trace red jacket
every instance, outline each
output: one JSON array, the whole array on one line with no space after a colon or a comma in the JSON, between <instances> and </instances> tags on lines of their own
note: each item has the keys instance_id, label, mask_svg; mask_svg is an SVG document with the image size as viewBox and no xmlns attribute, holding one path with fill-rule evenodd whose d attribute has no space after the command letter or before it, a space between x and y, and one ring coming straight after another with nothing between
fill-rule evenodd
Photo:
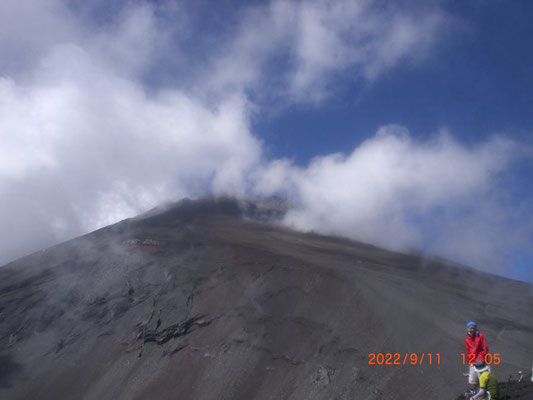
<instances>
[{"instance_id":1,"label":"red jacket","mask_svg":"<svg viewBox=\"0 0 533 400\"><path fill-rule=\"evenodd\" d=\"M488 352L488 349L484 335L480 333L477 329L474 336L467 335L465 339L465 347L466 355L469 361L472 360L470 353L475 355L471 364L475 363L476 360L480 359L485 360L485 357Z\"/></svg>"}]
</instances>

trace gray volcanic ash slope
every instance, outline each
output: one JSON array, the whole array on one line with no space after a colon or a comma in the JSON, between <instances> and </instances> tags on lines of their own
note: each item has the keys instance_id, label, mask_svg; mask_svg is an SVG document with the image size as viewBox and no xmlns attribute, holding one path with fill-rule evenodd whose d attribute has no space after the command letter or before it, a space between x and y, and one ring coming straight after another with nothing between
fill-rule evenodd
<instances>
[{"instance_id":1,"label":"gray volcanic ash slope","mask_svg":"<svg viewBox=\"0 0 533 400\"><path fill-rule=\"evenodd\" d=\"M394 253L356 242L312 234L304 234L243 218L242 207L232 200L184 201L166 210L127 220L14 262L0 269L0 399L185 399L203 400L242 399L453 399L466 388L461 357L465 320L476 319L488 342L491 353L500 353L502 363L492 369L502 381L519 370L528 371L533 360L533 285L493 276L450 263ZM414 365L369 365L369 353L400 353L402 364L406 353L426 354L426 358ZM282 214L282 207L271 208L247 204L246 213L260 219ZM427 353L434 355L430 366Z\"/></svg>"}]
</instances>

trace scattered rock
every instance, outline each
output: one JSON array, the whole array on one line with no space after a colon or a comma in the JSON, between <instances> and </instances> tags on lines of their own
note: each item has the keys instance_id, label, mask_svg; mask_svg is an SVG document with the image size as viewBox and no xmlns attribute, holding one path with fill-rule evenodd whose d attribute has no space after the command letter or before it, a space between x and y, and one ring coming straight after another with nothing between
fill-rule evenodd
<instances>
[{"instance_id":1,"label":"scattered rock","mask_svg":"<svg viewBox=\"0 0 533 400\"><path fill-rule=\"evenodd\" d=\"M146 329L146 325L142 324L138 327L137 339L141 339L143 343L154 342L159 345L164 344L170 340L177 337L184 336L191 332L194 326L203 327L208 326L212 321L205 320L206 315L197 315L181 322L170 326L160 331Z\"/></svg>"},{"instance_id":2,"label":"scattered rock","mask_svg":"<svg viewBox=\"0 0 533 400\"><path fill-rule=\"evenodd\" d=\"M313 382L319 386L324 387L328 385L329 385L331 376L333 375L333 371L332 370L322 366L319 366L315 372L314 376L313 377Z\"/></svg>"},{"instance_id":3,"label":"scattered rock","mask_svg":"<svg viewBox=\"0 0 533 400\"><path fill-rule=\"evenodd\" d=\"M144 246L160 246L161 244L162 243L158 241L153 239L146 239L142 241L141 245Z\"/></svg>"},{"instance_id":4,"label":"scattered rock","mask_svg":"<svg viewBox=\"0 0 533 400\"><path fill-rule=\"evenodd\" d=\"M18 338L16 334L10 334L9 339L7 346L8 348L12 346L17 343Z\"/></svg>"},{"instance_id":5,"label":"scattered rock","mask_svg":"<svg viewBox=\"0 0 533 400\"><path fill-rule=\"evenodd\" d=\"M130 239L123 241L122 244L127 245L138 245L142 242L141 241L140 239Z\"/></svg>"},{"instance_id":6,"label":"scattered rock","mask_svg":"<svg viewBox=\"0 0 533 400\"><path fill-rule=\"evenodd\" d=\"M165 355L172 355L182 350L188 346L188 344L186 343L180 343L178 345L163 353Z\"/></svg>"},{"instance_id":7,"label":"scattered rock","mask_svg":"<svg viewBox=\"0 0 533 400\"><path fill-rule=\"evenodd\" d=\"M160 246L162 243L160 241L153 239L148 238L146 239L133 238L131 239L125 240L121 243L124 245L144 246L149 247L156 246Z\"/></svg>"},{"instance_id":8,"label":"scattered rock","mask_svg":"<svg viewBox=\"0 0 533 400\"><path fill-rule=\"evenodd\" d=\"M107 301L108 300L104 297L97 297L88 303L91 305L102 305L106 303Z\"/></svg>"}]
</instances>

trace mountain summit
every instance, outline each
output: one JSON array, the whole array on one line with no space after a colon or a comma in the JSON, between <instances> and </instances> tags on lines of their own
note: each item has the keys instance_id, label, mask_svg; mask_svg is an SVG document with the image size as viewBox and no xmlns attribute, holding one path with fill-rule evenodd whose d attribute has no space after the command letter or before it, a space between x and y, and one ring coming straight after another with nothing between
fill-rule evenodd
<instances>
[{"instance_id":1,"label":"mountain summit","mask_svg":"<svg viewBox=\"0 0 533 400\"><path fill-rule=\"evenodd\" d=\"M281 200L239 202L231 199L207 199L194 201L188 200L116 224L15 261L0 269L0 398L13 399L192 399L196 400L251 399L453 399L467 387L463 363L465 322L474 319L487 339L490 353L501 360L492 370L502 382L519 370L528 371L533 360L533 285L490 275L443 260L391 252L366 244L344 239L294 231L264 221L280 218L288 206Z\"/></svg>"}]
</instances>

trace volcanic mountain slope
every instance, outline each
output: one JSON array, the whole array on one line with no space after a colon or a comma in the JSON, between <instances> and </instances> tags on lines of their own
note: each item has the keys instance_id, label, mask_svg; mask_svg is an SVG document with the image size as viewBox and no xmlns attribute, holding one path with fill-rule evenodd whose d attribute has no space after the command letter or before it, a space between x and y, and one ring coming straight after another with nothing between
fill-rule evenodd
<instances>
[{"instance_id":1,"label":"volcanic mountain slope","mask_svg":"<svg viewBox=\"0 0 533 400\"><path fill-rule=\"evenodd\" d=\"M244 218L242 208L235 200L184 201L164 211L151 213L119 223L21 259L0 269L0 399L189 399L200 400L297 399L455 399L466 387L462 358L465 320L476 319L487 338L491 353L500 353L501 364L492 368L501 381L520 370L529 371L533 359L533 285L493 276L447 262L389 252L372 246L342 239L301 233ZM370 353L398 353L397 365L369 365ZM257 217L279 213L277 209L262 211L253 205L245 208ZM410 353L417 353L416 366L411 363Z\"/></svg>"}]
</instances>

